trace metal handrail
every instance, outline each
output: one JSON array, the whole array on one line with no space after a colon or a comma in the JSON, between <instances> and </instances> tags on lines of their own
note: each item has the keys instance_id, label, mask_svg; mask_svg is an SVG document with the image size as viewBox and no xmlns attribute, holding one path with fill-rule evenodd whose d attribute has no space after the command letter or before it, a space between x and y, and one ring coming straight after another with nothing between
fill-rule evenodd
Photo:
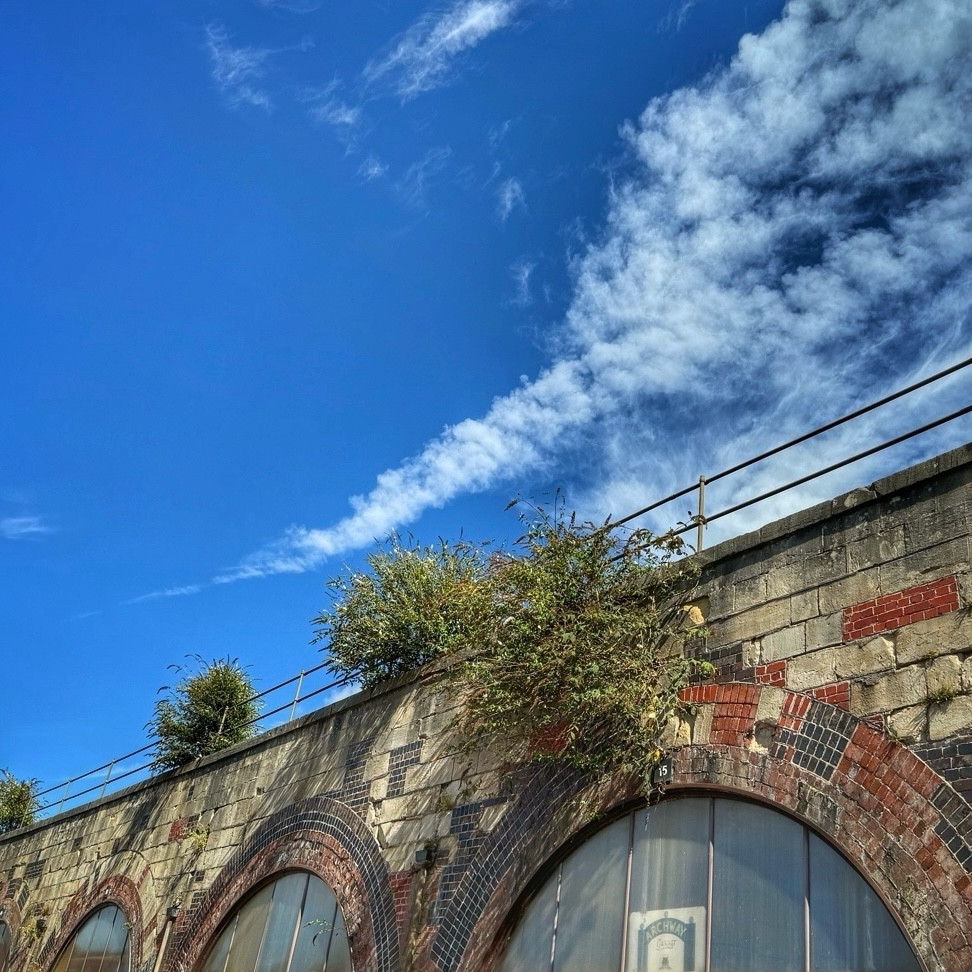
<instances>
[{"instance_id":1,"label":"metal handrail","mask_svg":"<svg viewBox=\"0 0 972 972\"><path fill-rule=\"evenodd\" d=\"M844 459L714 513L705 514L705 487L709 485L833 429L972 365L972 356L944 369L752 457L709 476L700 476L698 481L617 520L609 520L603 529L610 529L630 522L679 498L698 490L698 511L687 524L671 532L676 535L697 529L696 551L702 549L703 531L708 524L892 447L972 412L971 404ZM152 769L155 760L112 777L114 766L157 747L158 739L153 737L147 744L88 771L37 793L41 797L64 789L59 801L53 800L37 808L41 814L57 804L59 810L68 799L74 801L100 789L102 796L108 785ZM296 682L297 686L293 699L249 721L245 725L254 725L289 708L288 722L294 718L298 703L350 683L350 678L344 677L330 682L304 695L300 695L305 677L329 667L326 660L252 696L240 704L250 704ZM104 770L108 771L104 780L68 796L70 786Z\"/></svg>"}]
</instances>

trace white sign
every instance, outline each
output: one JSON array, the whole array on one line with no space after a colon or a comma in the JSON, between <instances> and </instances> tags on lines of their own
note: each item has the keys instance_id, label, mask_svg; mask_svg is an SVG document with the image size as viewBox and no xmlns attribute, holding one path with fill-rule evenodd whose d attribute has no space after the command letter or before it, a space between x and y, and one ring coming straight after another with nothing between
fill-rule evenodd
<instances>
[{"instance_id":1,"label":"white sign","mask_svg":"<svg viewBox=\"0 0 972 972\"><path fill-rule=\"evenodd\" d=\"M631 912L629 919L628 951L626 964L628 972L704 972L705 938L705 907Z\"/></svg>"}]
</instances>

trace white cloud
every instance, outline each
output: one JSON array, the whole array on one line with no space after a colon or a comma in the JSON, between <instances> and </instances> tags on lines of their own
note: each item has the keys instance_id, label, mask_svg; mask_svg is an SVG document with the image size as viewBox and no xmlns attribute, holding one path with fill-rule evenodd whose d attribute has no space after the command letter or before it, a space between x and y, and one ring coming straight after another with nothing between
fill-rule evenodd
<instances>
[{"instance_id":1,"label":"white cloud","mask_svg":"<svg viewBox=\"0 0 972 972\"><path fill-rule=\"evenodd\" d=\"M198 593L203 589L203 585L192 584L171 587L155 591L136 597L125 602L127 604L137 604L160 599L175 597L192 595Z\"/></svg>"},{"instance_id":2,"label":"white cloud","mask_svg":"<svg viewBox=\"0 0 972 972\"><path fill-rule=\"evenodd\" d=\"M384 177L388 171L388 166L376 156L372 154L365 158L359 167L358 172L359 176L365 181L372 181Z\"/></svg>"},{"instance_id":3,"label":"white cloud","mask_svg":"<svg viewBox=\"0 0 972 972\"><path fill-rule=\"evenodd\" d=\"M531 284L531 279L536 267L535 263L525 259L520 259L509 269L515 285L515 293L514 302L517 306L524 307L528 306L532 303Z\"/></svg>"},{"instance_id":4,"label":"white cloud","mask_svg":"<svg viewBox=\"0 0 972 972\"><path fill-rule=\"evenodd\" d=\"M217 24L210 24L205 28L206 48L209 54L213 78L232 107L247 104L267 110L273 108L269 94L259 86L259 81L265 76L267 58L275 52L271 49L248 46L234 46L225 27Z\"/></svg>"},{"instance_id":5,"label":"white cloud","mask_svg":"<svg viewBox=\"0 0 972 972\"><path fill-rule=\"evenodd\" d=\"M42 517L34 515L22 515L6 517L0 520L0 537L9 540L18 540L46 535L54 532L54 528L44 522Z\"/></svg>"},{"instance_id":6,"label":"white cloud","mask_svg":"<svg viewBox=\"0 0 972 972\"><path fill-rule=\"evenodd\" d=\"M427 193L431 180L445 168L452 154L450 146L436 146L429 149L421 159L411 165L396 184L396 188L403 199L415 208L424 209L427 205Z\"/></svg>"},{"instance_id":7,"label":"white cloud","mask_svg":"<svg viewBox=\"0 0 972 972\"><path fill-rule=\"evenodd\" d=\"M424 16L401 36L387 55L368 64L363 72L367 84L390 84L401 98L407 99L444 84L456 59L479 44L492 34L513 24L522 0L460 0L444 11Z\"/></svg>"},{"instance_id":8,"label":"white cloud","mask_svg":"<svg viewBox=\"0 0 972 972\"><path fill-rule=\"evenodd\" d=\"M293 527L276 542L220 579L316 568L325 558L365 545L457 496L541 472L570 478L587 511L617 514L837 415L968 349L972 324L972 25L972 7L943 0L795 0L762 35L744 37L733 63L699 83L654 100L625 132L630 151L626 174L614 187L602 234L573 264L574 294L550 365L531 383L495 400L485 416L453 425L402 465L382 473L368 495L352 498L350 515L326 528ZM794 461L805 471L883 435L891 418L880 415L723 485L726 503L791 476ZM918 424L963 387L953 382L946 389L888 412L904 429Z\"/></svg>"},{"instance_id":9,"label":"white cloud","mask_svg":"<svg viewBox=\"0 0 972 972\"><path fill-rule=\"evenodd\" d=\"M497 189L497 214L501 221L505 222L515 208L526 208L525 194L522 185L518 179L512 177L504 180Z\"/></svg>"},{"instance_id":10,"label":"white cloud","mask_svg":"<svg viewBox=\"0 0 972 972\"><path fill-rule=\"evenodd\" d=\"M268 9L279 9L294 13L302 14L314 12L320 8L321 3L316 0L255 0L257 5Z\"/></svg>"}]
</instances>

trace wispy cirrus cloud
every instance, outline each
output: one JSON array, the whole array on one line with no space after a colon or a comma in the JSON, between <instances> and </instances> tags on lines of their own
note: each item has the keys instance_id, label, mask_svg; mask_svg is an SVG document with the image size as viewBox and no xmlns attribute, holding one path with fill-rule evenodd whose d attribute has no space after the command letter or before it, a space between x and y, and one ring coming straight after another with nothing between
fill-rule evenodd
<instances>
[{"instance_id":1,"label":"wispy cirrus cloud","mask_svg":"<svg viewBox=\"0 0 972 972\"><path fill-rule=\"evenodd\" d=\"M11 516L0 519L0 537L9 540L18 540L36 538L55 532L55 528L45 522L41 516L33 515L21 515L17 516Z\"/></svg>"},{"instance_id":2,"label":"wispy cirrus cloud","mask_svg":"<svg viewBox=\"0 0 972 972\"><path fill-rule=\"evenodd\" d=\"M136 597L124 602L125 604L132 605L157 600L175 597L187 596L199 593L203 589L203 585L195 584L187 585L175 586L150 592Z\"/></svg>"},{"instance_id":3,"label":"wispy cirrus cloud","mask_svg":"<svg viewBox=\"0 0 972 972\"><path fill-rule=\"evenodd\" d=\"M513 210L519 208L526 209L526 197L521 181L514 177L510 177L504 180L497 189L497 215L502 222L506 222Z\"/></svg>"},{"instance_id":4,"label":"wispy cirrus cloud","mask_svg":"<svg viewBox=\"0 0 972 972\"><path fill-rule=\"evenodd\" d=\"M621 514L707 470L726 465L848 409L964 352L972 345L972 35L972 7L938 0L791 0L780 19L758 36L746 35L731 63L702 82L653 100L625 133L629 151L598 238L572 262L573 296L547 368L534 380L495 400L486 415L454 424L399 466L381 473L370 493L351 498L349 515L324 528L297 526L220 577L221 581L313 569L328 558L367 544L453 498L542 472L569 481L591 512ZM879 436L896 414L907 429L952 395L968 400L968 388L952 382L938 393L844 431L805 453L807 465L854 451L855 437ZM738 496L787 473L788 458L735 479L731 489Z\"/></svg>"},{"instance_id":5,"label":"wispy cirrus cloud","mask_svg":"<svg viewBox=\"0 0 972 972\"><path fill-rule=\"evenodd\" d=\"M205 45L210 58L212 77L231 106L249 105L267 110L272 108L271 96L259 85L266 72L266 61L274 53L273 49L250 46L237 46L233 44L225 27L219 24L208 24L205 29Z\"/></svg>"},{"instance_id":6,"label":"wispy cirrus cloud","mask_svg":"<svg viewBox=\"0 0 972 972\"><path fill-rule=\"evenodd\" d=\"M385 163L374 154L370 154L364 160L359 167L358 172L359 177L365 181L369 182L384 177L388 172L388 165Z\"/></svg>"},{"instance_id":7,"label":"wispy cirrus cloud","mask_svg":"<svg viewBox=\"0 0 972 972\"><path fill-rule=\"evenodd\" d=\"M521 0L460 0L445 10L423 16L393 43L389 52L365 65L363 76L367 85L388 84L404 101L443 84L449 78L457 59L496 32L512 25L523 5Z\"/></svg>"},{"instance_id":8,"label":"wispy cirrus cloud","mask_svg":"<svg viewBox=\"0 0 972 972\"><path fill-rule=\"evenodd\" d=\"M292 13L305 14L314 12L320 8L321 4L320 0L255 0L256 4L261 7L268 9L278 9L287 11Z\"/></svg>"},{"instance_id":9,"label":"wispy cirrus cloud","mask_svg":"<svg viewBox=\"0 0 972 972\"><path fill-rule=\"evenodd\" d=\"M401 179L396 184L396 188L402 198L414 208L423 209L427 206L427 194L430 183L445 167L453 153L449 146L434 146L427 151L423 157L408 167Z\"/></svg>"},{"instance_id":10,"label":"wispy cirrus cloud","mask_svg":"<svg viewBox=\"0 0 972 972\"><path fill-rule=\"evenodd\" d=\"M217 22L205 26L205 47L209 56L212 76L230 107L248 105L270 111L273 107L272 98L262 83L267 73L267 63L272 56L293 51L306 51L314 45L308 37L294 45L281 48L272 48L247 45L235 45L225 27Z\"/></svg>"}]
</instances>

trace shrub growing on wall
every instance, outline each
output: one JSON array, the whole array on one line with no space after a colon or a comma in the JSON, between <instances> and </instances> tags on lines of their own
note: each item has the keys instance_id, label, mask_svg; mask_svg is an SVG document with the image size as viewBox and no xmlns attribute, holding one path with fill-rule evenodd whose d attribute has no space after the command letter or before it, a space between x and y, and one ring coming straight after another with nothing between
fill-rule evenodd
<instances>
[{"instance_id":1,"label":"shrub growing on wall","mask_svg":"<svg viewBox=\"0 0 972 972\"><path fill-rule=\"evenodd\" d=\"M254 735L259 730L255 723L259 710L250 676L234 659L216 660L206 663L197 657L198 671L190 674L181 666L170 666L184 674L176 685L161 688L169 695L156 703L154 715L146 727L158 740L153 761L155 770L171 769L212 754Z\"/></svg>"},{"instance_id":2,"label":"shrub growing on wall","mask_svg":"<svg viewBox=\"0 0 972 972\"><path fill-rule=\"evenodd\" d=\"M368 687L405 673L428 662L480 643L492 626L494 611L490 591L490 563L485 547L462 542L422 546L395 535L365 558L369 570L352 572L327 582L332 604L311 621L318 628L313 641L326 643L331 669Z\"/></svg>"},{"instance_id":3,"label":"shrub growing on wall","mask_svg":"<svg viewBox=\"0 0 972 972\"><path fill-rule=\"evenodd\" d=\"M34 821L39 804L36 794L38 783L32 779L19 779L6 770L0 770L0 835L28 825Z\"/></svg>"},{"instance_id":4,"label":"shrub growing on wall","mask_svg":"<svg viewBox=\"0 0 972 972\"><path fill-rule=\"evenodd\" d=\"M536 507L525 520L525 532L512 552L492 552L484 545L406 546L396 537L368 557L368 569L330 582L333 605L315 618L317 640L326 642L332 670L369 686L435 659L446 659L445 674L462 702L456 726L472 741L500 735L529 757L557 756L587 771L635 770L646 776L660 754L660 737L679 704L678 694L694 673L708 667L684 655L684 642L700 632L686 623L682 605L697 573L679 538L671 534L659 538L644 530L625 531L579 522L556 506L552 514Z\"/></svg>"},{"instance_id":5,"label":"shrub growing on wall","mask_svg":"<svg viewBox=\"0 0 972 972\"><path fill-rule=\"evenodd\" d=\"M529 756L557 756L584 770L633 770L647 774L660 755L660 736L680 705L678 694L695 672L709 667L684 655L684 642L700 633L688 623L681 605L697 574L694 563L683 558L684 544L677 535L655 536L643 529L622 534L568 517L541 515L531 521L515 554L493 559L491 577L496 614L493 634L454 669L465 703L458 724L471 739L499 734L522 741Z\"/></svg>"}]
</instances>

